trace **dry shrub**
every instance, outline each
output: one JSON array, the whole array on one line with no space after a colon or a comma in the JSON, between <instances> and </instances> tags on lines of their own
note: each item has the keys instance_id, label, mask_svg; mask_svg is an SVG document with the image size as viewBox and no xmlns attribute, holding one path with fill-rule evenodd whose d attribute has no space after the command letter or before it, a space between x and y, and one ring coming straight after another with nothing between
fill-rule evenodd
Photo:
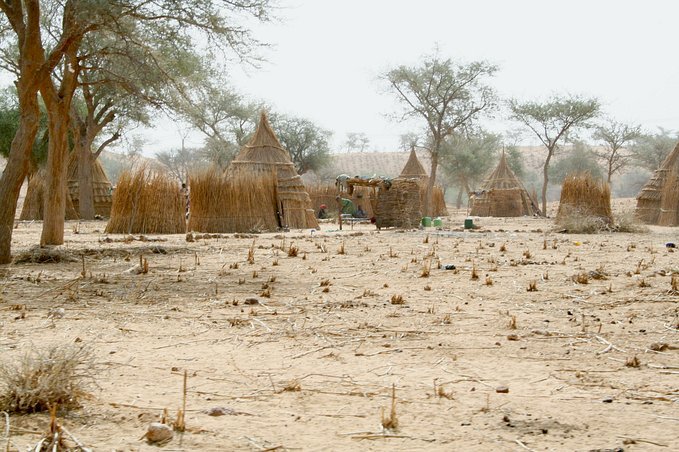
<instances>
[{"instance_id":1,"label":"dry shrub","mask_svg":"<svg viewBox=\"0 0 679 452\"><path fill-rule=\"evenodd\" d=\"M87 394L86 389L94 383L93 373L95 365L91 350L85 346L63 345L55 345L43 350L33 349L16 362L11 364L7 363L0 364L0 410L15 413L30 413L46 411L52 406L67 410L79 407L81 398Z\"/></svg>"},{"instance_id":2,"label":"dry shrub","mask_svg":"<svg viewBox=\"0 0 679 452\"><path fill-rule=\"evenodd\" d=\"M639 220L633 212L624 212L616 216L614 224L613 229L618 232L629 233L649 233L649 228L645 225L639 222Z\"/></svg>"},{"instance_id":3,"label":"dry shrub","mask_svg":"<svg viewBox=\"0 0 679 452\"><path fill-rule=\"evenodd\" d=\"M386 430L390 430L394 431L398 429L399 423L396 411L396 403L395 384L392 385L391 407L389 415L385 415L384 408L382 408L381 415L381 423L382 427Z\"/></svg>"},{"instance_id":4,"label":"dry shrub","mask_svg":"<svg viewBox=\"0 0 679 452\"><path fill-rule=\"evenodd\" d=\"M57 247L45 247L35 246L26 251L17 254L14 260L14 264L33 263L49 263L72 262L77 262L79 259L74 256L70 251Z\"/></svg>"},{"instance_id":5,"label":"dry shrub","mask_svg":"<svg viewBox=\"0 0 679 452\"><path fill-rule=\"evenodd\" d=\"M390 301L392 305L400 305L405 304L405 301L402 295L398 294L396 294L391 297Z\"/></svg>"},{"instance_id":6,"label":"dry shrub","mask_svg":"<svg viewBox=\"0 0 679 452\"><path fill-rule=\"evenodd\" d=\"M561 215L558 220L558 226L563 232L575 234L595 234L604 231L609 231L612 229L610 223L604 218L588 214L587 212L579 208L569 206L560 208Z\"/></svg>"},{"instance_id":7,"label":"dry shrub","mask_svg":"<svg viewBox=\"0 0 679 452\"><path fill-rule=\"evenodd\" d=\"M531 280L529 283L527 290L529 292L533 292L538 291L537 286L537 281L535 280Z\"/></svg>"}]
</instances>

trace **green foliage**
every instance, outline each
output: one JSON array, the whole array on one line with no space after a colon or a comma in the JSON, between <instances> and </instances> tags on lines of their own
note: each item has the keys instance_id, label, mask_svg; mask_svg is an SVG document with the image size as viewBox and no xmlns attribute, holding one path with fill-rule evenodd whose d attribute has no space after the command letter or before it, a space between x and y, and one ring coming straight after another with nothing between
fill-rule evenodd
<instances>
[{"instance_id":1,"label":"green foliage","mask_svg":"<svg viewBox=\"0 0 679 452\"><path fill-rule=\"evenodd\" d=\"M600 179L604 176L597 162L596 157L591 147L582 141L577 141L568 153L551 166L549 170L550 178L551 182L558 185L562 184L564 180L568 175L582 173L589 173L595 178Z\"/></svg>"},{"instance_id":2,"label":"green foliage","mask_svg":"<svg viewBox=\"0 0 679 452\"><path fill-rule=\"evenodd\" d=\"M12 87L4 90L0 91L0 155L7 158L11 148L11 144L17 131L19 126L20 114L15 90ZM31 160L31 166L34 168L43 165L47 158L48 137L47 132L47 117L43 107L41 109L37 138L33 145Z\"/></svg>"},{"instance_id":3,"label":"green foliage","mask_svg":"<svg viewBox=\"0 0 679 452\"><path fill-rule=\"evenodd\" d=\"M630 150L633 161L639 166L650 171L654 171L660 167L664 160L676 145L679 138L677 134L660 127L658 133L652 134L644 134L638 137Z\"/></svg>"},{"instance_id":4,"label":"green foliage","mask_svg":"<svg viewBox=\"0 0 679 452\"><path fill-rule=\"evenodd\" d=\"M288 150L297 171L300 175L310 171L317 171L327 165L331 160L329 143L332 133L319 127L311 121L306 119L278 114L272 114L269 119L272 127L284 148Z\"/></svg>"},{"instance_id":5,"label":"green foliage","mask_svg":"<svg viewBox=\"0 0 679 452\"><path fill-rule=\"evenodd\" d=\"M471 135L454 134L447 139L441 147L441 165L445 174L452 182L468 191L477 187L487 174L497 162L497 152L501 142L501 136L481 130Z\"/></svg>"},{"instance_id":6,"label":"green foliage","mask_svg":"<svg viewBox=\"0 0 679 452\"><path fill-rule=\"evenodd\" d=\"M518 147L513 145L511 146L506 146L504 150L506 155L506 159L509 166L516 176L521 180L525 177L526 173L524 162L524 157Z\"/></svg>"}]
</instances>

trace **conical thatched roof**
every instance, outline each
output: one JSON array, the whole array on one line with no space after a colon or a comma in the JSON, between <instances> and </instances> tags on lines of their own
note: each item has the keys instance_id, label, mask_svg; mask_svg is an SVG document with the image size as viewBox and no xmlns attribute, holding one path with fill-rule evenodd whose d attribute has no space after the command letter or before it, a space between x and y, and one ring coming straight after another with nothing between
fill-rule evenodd
<instances>
[{"instance_id":1,"label":"conical thatched roof","mask_svg":"<svg viewBox=\"0 0 679 452\"><path fill-rule=\"evenodd\" d=\"M406 178L419 178L423 179L428 178L428 174L419 160L416 153L414 147L410 153L409 158L399 177Z\"/></svg>"},{"instance_id":2,"label":"conical thatched roof","mask_svg":"<svg viewBox=\"0 0 679 452\"><path fill-rule=\"evenodd\" d=\"M240 232L252 230L271 229L271 225L276 223L278 227L301 228L314 228L319 227L310 200L301 177L297 173L289 153L281 144L273 131L265 113L262 113L256 130L249 142L245 145L227 168L225 176L229 183L213 177L215 188L225 192L215 203L223 201L223 205L194 205L201 202L198 196L191 200L195 214L191 214L190 228L203 232ZM272 195L274 203L260 202L252 191L259 189ZM207 190L207 176L201 190ZM220 218L213 218L217 211Z\"/></svg>"},{"instance_id":3,"label":"conical thatched roof","mask_svg":"<svg viewBox=\"0 0 679 452\"><path fill-rule=\"evenodd\" d=\"M279 164L293 164L289 152L285 150L273 131L265 113L263 111L260 116L260 121L255 132L250 140L240 151L234 159L234 162L249 162Z\"/></svg>"},{"instance_id":4,"label":"conical thatched roof","mask_svg":"<svg viewBox=\"0 0 679 452\"><path fill-rule=\"evenodd\" d=\"M650 180L646 183L637 197L637 203L636 214L643 221L650 224L656 224L666 226L674 226L679 225L679 142L674 149L665 159L660 168L656 170Z\"/></svg>"},{"instance_id":5,"label":"conical thatched roof","mask_svg":"<svg viewBox=\"0 0 679 452\"><path fill-rule=\"evenodd\" d=\"M471 200L472 206L470 214L474 216L487 216L508 217L538 214L537 204L533 201L521 182L511 169L503 151L498 165L484 182L481 189L475 192Z\"/></svg>"}]
</instances>

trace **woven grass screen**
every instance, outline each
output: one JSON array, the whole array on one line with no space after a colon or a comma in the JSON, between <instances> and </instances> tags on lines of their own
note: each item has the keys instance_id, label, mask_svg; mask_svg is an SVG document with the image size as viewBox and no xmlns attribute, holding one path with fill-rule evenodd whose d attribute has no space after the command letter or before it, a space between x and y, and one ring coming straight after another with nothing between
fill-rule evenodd
<instances>
[{"instance_id":1,"label":"woven grass screen","mask_svg":"<svg viewBox=\"0 0 679 452\"><path fill-rule=\"evenodd\" d=\"M105 230L108 233L147 234L173 234L186 232L186 221L185 217L186 199L175 179L164 173L147 171L145 167L141 167L133 172L127 171L120 176L117 186L113 194L111 216Z\"/></svg>"},{"instance_id":2,"label":"woven grass screen","mask_svg":"<svg viewBox=\"0 0 679 452\"><path fill-rule=\"evenodd\" d=\"M588 173L567 176L562 186L560 202L556 218L556 223L560 224L566 221L566 217L575 213L582 216L597 218L606 224L612 224L613 220L611 205L611 200L610 187L606 181L596 179Z\"/></svg>"},{"instance_id":3,"label":"woven grass screen","mask_svg":"<svg viewBox=\"0 0 679 452\"><path fill-rule=\"evenodd\" d=\"M216 168L211 168L191 176L190 180L191 196L191 208L188 228L192 231L215 233L266 231L276 231L280 226L280 220L277 215L276 190L276 172L260 173L255 177L244 174L228 176Z\"/></svg>"},{"instance_id":4,"label":"woven grass screen","mask_svg":"<svg viewBox=\"0 0 679 452\"><path fill-rule=\"evenodd\" d=\"M416 179L403 178L397 178L392 180L391 187L388 189L380 187L378 195L376 210L377 228L386 227L409 228L417 227L421 220L422 215L421 210L420 185Z\"/></svg>"},{"instance_id":5,"label":"woven grass screen","mask_svg":"<svg viewBox=\"0 0 679 452\"><path fill-rule=\"evenodd\" d=\"M92 166L92 180L94 203L95 214L105 217L109 217L111 212L112 202L112 185L106 174L102 165L97 159L92 159L90 163ZM75 210L79 212L79 200L80 194L79 190L78 169L78 158L75 152L72 152L69 158L68 175L68 188L73 204Z\"/></svg>"}]
</instances>

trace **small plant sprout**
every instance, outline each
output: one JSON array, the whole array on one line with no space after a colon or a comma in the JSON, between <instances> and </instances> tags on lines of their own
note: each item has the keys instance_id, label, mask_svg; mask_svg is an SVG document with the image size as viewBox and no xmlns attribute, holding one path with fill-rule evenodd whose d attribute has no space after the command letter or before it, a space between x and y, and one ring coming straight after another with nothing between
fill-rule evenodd
<instances>
[{"instance_id":1,"label":"small plant sprout","mask_svg":"<svg viewBox=\"0 0 679 452\"><path fill-rule=\"evenodd\" d=\"M428 259L424 261L420 277L426 278L430 276L431 266L431 261L432 260Z\"/></svg>"},{"instance_id":2,"label":"small plant sprout","mask_svg":"<svg viewBox=\"0 0 679 452\"><path fill-rule=\"evenodd\" d=\"M250 247L248 249L247 260L248 264L253 264L255 263L255 259L254 254L256 238L252 243Z\"/></svg>"},{"instance_id":3,"label":"small plant sprout","mask_svg":"<svg viewBox=\"0 0 679 452\"><path fill-rule=\"evenodd\" d=\"M390 300L390 301L392 305L401 305L405 304L405 302L403 296L400 294L395 294L394 296L393 294Z\"/></svg>"},{"instance_id":4,"label":"small plant sprout","mask_svg":"<svg viewBox=\"0 0 679 452\"><path fill-rule=\"evenodd\" d=\"M534 292L538 291L537 286L537 281L535 280L531 280L529 283L527 290L529 292Z\"/></svg>"},{"instance_id":5,"label":"small plant sprout","mask_svg":"<svg viewBox=\"0 0 679 452\"><path fill-rule=\"evenodd\" d=\"M477 268L474 262L472 265L471 276L471 280L478 280L479 278Z\"/></svg>"}]
</instances>

